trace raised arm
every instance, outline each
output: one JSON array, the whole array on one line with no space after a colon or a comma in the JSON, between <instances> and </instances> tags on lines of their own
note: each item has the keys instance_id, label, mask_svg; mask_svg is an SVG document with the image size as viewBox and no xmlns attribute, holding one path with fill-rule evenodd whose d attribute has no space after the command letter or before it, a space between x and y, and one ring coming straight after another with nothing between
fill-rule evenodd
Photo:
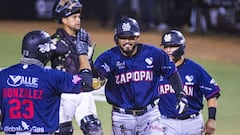
<instances>
[{"instance_id":1,"label":"raised arm","mask_svg":"<svg viewBox=\"0 0 240 135\"><path fill-rule=\"evenodd\" d=\"M91 91L93 90L92 85L92 72L90 64L88 60L88 55L87 57L88 51L88 40L89 36L87 32L85 30L81 29L77 32L77 36L76 49L79 56L79 61L80 65L79 69L79 73L82 78L83 86L83 91L86 92Z\"/></svg>"}]
</instances>

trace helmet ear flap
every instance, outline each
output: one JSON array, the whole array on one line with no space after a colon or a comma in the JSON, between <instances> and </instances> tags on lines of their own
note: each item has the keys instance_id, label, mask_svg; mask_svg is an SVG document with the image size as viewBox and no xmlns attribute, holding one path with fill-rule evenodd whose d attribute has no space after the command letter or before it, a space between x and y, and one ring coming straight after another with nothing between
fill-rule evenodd
<instances>
[{"instance_id":1,"label":"helmet ear flap","mask_svg":"<svg viewBox=\"0 0 240 135\"><path fill-rule=\"evenodd\" d=\"M179 58L183 55L185 51L183 50L185 50L185 46L180 46L177 50L172 53L172 54L175 58Z\"/></svg>"},{"instance_id":2,"label":"helmet ear flap","mask_svg":"<svg viewBox=\"0 0 240 135\"><path fill-rule=\"evenodd\" d=\"M118 37L115 33L114 38L114 40L116 45L119 45Z\"/></svg>"}]
</instances>

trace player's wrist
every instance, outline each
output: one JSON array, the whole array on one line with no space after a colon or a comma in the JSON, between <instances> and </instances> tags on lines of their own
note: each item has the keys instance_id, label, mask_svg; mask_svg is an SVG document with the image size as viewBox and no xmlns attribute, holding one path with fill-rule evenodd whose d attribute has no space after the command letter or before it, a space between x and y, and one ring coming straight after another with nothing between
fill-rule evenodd
<instances>
[{"instance_id":1,"label":"player's wrist","mask_svg":"<svg viewBox=\"0 0 240 135\"><path fill-rule=\"evenodd\" d=\"M216 120L216 111L217 111L216 107L209 107L208 110L208 119L211 119Z\"/></svg>"},{"instance_id":2,"label":"player's wrist","mask_svg":"<svg viewBox=\"0 0 240 135\"><path fill-rule=\"evenodd\" d=\"M90 69L84 68L85 69L81 69L79 72L80 77L81 75L82 81L81 79L82 83L82 87L83 85L82 92L88 92L93 90L92 87L92 71Z\"/></svg>"}]
</instances>

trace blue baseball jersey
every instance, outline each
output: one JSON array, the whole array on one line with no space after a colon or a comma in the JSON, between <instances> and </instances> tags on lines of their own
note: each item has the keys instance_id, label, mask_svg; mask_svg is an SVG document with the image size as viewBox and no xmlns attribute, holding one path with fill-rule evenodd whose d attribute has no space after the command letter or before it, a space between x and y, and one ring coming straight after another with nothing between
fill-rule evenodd
<instances>
[{"instance_id":1,"label":"blue baseball jersey","mask_svg":"<svg viewBox=\"0 0 240 135\"><path fill-rule=\"evenodd\" d=\"M141 109L145 107L156 99L158 98L157 84L161 75L165 77L169 77L171 75L176 72L176 68L173 62L171 61L166 53L160 49L154 46L143 44L138 44L137 54L131 57L125 56L120 52L120 47L118 46L112 48L106 51L99 56L94 63L96 68L97 68L105 75L108 80L105 87L105 92L106 98L109 104L123 108L128 109Z\"/></svg>"},{"instance_id":2,"label":"blue baseball jersey","mask_svg":"<svg viewBox=\"0 0 240 135\"><path fill-rule=\"evenodd\" d=\"M185 59L183 64L177 67L179 73L181 77L183 84L183 88L186 94L188 101L189 105L188 112L185 114L187 115L196 113L203 109L203 98L209 99L209 98L220 95L220 89L218 85L215 81L206 71L203 67L193 61L189 59ZM158 89L159 93L160 93L159 108L162 115L169 117L179 117L179 115L175 108L176 104L176 96L175 96L173 88L165 78L160 78Z\"/></svg>"},{"instance_id":3,"label":"blue baseball jersey","mask_svg":"<svg viewBox=\"0 0 240 135\"><path fill-rule=\"evenodd\" d=\"M60 97L61 93L79 93L82 86L80 82L81 77L77 75L71 75L60 71L49 69L45 69L40 67L36 65L29 65L17 64L5 69L0 72L0 77L1 81L0 86L0 105L3 117L2 121L2 125L5 132L15 132L30 131L36 133L56 131L59 121L59 115Z\"/></svg>"}]
</instances>

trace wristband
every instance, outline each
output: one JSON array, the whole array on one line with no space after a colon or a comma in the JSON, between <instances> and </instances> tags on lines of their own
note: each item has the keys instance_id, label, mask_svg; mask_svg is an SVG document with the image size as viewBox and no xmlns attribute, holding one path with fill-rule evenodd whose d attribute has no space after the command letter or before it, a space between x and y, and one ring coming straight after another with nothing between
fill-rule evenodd
<instances>
[{"instance_id":1,"label":"wristband","mask_svg":"<svg viewBox=\"0 0 240 135\"><path fill-rule=\"evenodd\" d=\"M212 119L215 120L216 118L216 107L209 107L208 110L208 119Z\"/></svg>"},{"instance_id":2,"label":"wristband","mask_svg":"<svg viewBox=\"0 0 240 135\"><path fill-rule=\"evenodd\" d=\"M81 73L91 73L93 72L89 69L85 68L83 69L82 69L78 72Z\"/></svg>"}]
</instances>

